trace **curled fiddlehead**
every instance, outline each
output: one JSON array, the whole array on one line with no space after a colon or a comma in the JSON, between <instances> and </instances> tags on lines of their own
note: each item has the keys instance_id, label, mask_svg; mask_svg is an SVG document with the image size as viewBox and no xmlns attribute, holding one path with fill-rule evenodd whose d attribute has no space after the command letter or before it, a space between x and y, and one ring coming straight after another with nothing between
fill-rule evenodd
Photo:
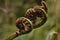
<instances>
[{"instance_id":1,"label":"curled fiddlehead","mask_svg":"<svg viewBox=\"0 0 60 40\"><path fill-rule=\"evenodd\" d=\"M47 20L47 9L45 1L46 2L45 0L41 0L40 3L41 5L34 6L33 8L28 9L25 15L25 17L21 17L16 20L16 26L19 30L12 35L10 36L6 39L4 40L12 40L19 35L25 34L30 32L30 30L31 32L33 28L37 28L44 24ZM36 20L39 19L41 20Z\"/></svg>"},{"instance_id":2,"label":"curled fiddlehead","mask_svg":"<svg viewBox=\"0 0 60 40\"><path fill-rule=\"evenodd\" d=\"M31 20L33 24L33 26L36 26L33 28L37 28L37 26L41 26L42 25L46 22L47 18L47 17L46 13L44 9L35 7L35 8L28 9L27 13L26 13L25 17ZM37 17L41 19L41 20L37 22L37 20L36 22Z\"/></svg>"},{"instance_id":3,"label":"curled fiddlehead","mask_svg":"<svg viewBox=\"0 0 60 40\"><path fill-rule=\"evenodd\" d=\"M41 5L34 6L33 8L28 9L25 15L25 17L31 20L33 24L34 28L37 28L37 25L39 27L44 24L47 20L47 7L45 1L43 1L45 0L41 1ZM36 20L37 20L37 17L41 19L38 23Z\"/></svg>"},{"instance_id":4,"label":"curled fiddlehead","mask_svg":"<svg viewBox=\"0 0 60 40\"><path fill-rule=\"evenodd\" d=\"M22 33L22 34L30 32L32 29L32 22L28 19L24 17L21 17L17 19L16 22L16 27L20 30L18 31Z\"/></svg>"},{"instance_id":5,"label":"curled fiddlehead","mask_svg":"<svg viewBox=\"0 0 60 40\"><path fill-rule=\"evenodd\" d=\"M33 28L32 23L29 19L28 19L24 17L21 17L17 19L16 22L16 26L19 30L6 38L3 40L12 40L18 36L19 35L25 34L30 32L31 30L32 32L32 26Z\"/></svg>"}]
</instances>

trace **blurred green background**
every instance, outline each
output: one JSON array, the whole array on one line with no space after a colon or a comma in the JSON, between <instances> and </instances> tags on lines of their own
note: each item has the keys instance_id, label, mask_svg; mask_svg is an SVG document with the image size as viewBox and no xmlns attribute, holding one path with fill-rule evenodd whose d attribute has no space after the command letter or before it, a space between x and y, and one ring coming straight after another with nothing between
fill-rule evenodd
<instances>
[{"instance_id":1,"label":"blurred green background","mask_svg":"<svg viewBox=\"0 0 60 40\"><path fill-rule=\"evenodd\" d=\"M2 39L6 37L9 35L18 30L15 25L15 22L18 17L20 17L24 16L27 10L28 9L32 7L33 7L38 4L36 1L37 0L0 0L0 40L4 40ZM47 18L48 18L46 23L40 27L31 31L30 33L20 36L14 39L15 40L47 40L48 35L47 37L47 35L51 32L55 31L57 26L57 30L60 30L59 27L60 29L60 0L57 0L55 3L54 0L46 0L46 4L48 9L48 14L47 12L48 16ZM56 20L57 20L57 21L56 22Z\"/></svg>"}]
</instances>

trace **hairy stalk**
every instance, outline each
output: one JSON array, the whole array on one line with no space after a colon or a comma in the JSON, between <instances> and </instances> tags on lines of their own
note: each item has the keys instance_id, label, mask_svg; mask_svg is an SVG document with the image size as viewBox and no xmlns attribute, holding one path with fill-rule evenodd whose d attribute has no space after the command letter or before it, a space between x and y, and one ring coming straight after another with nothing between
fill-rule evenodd
<instances>
[{"instance_id":1,"label":"hairy stalk","mask_svg":"<svg viewBox=\"0 0 60 40\"><path fill-rule=\"evenodd\" d=\"M6 37L4 40L12 40L18 36L18 35L22 35L21 34L20 32L16 32L11 35Z\"/></svg>"}]
</instances>

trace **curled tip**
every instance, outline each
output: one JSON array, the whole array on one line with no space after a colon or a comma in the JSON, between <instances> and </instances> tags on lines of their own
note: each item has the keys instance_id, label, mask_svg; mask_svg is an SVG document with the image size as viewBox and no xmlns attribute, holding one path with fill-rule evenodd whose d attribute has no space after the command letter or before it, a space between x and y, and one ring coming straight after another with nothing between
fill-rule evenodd
<instances>
[{"instance_id":1,"label":"curled tip","mask_svg":"<svg viewBox=\"0 0 60 40\"><path fill-rule=\"evenodd\" d=\"M47 6L45 1L42 1L42 7L47 13L48 11Z\"/></svg>"},{"instance_id":2,"label":"curled tip","mask_svg":"<svg viewBox=\"0 0 60 40\"><path fill-rule=\"evenodd\" d=\"M32 29L32 22L28 19L24 17L21 17L17 19L16 22L16 26L19 30L21 33L27 33L31 31Z\"/></svg>"},{"instance_id":3,"label":"curled tip","mask_svg":"<svg viewBox=\"0 0 60 40\"><path fill-rule=\"evenodd\" d=\"M41 21L36 21L35 23L34 25L36 29L38 25L38 27L39 27L43 25L47 20L47 16L45 10L41 8L36 10L35 8L36 12L36 18L37 16L36 20L37 20L38 17L40 20Z\"/></svg>"},{"instance_id":4,"label":"curled tip","mask_svg":"<svg viewBox=\"0 0 60 40\"><path fill-rule=\"evenodd\" d=\"M46 13L44 9L37 7L35 7L31 10L30 8L29 10L26 14L25 17L31 20L33 24L33 28L37 28L37 25L39 27L45 23L47 21L47 17ZM38 18L42 20L39 21L36 21L38 16Z\"/></svg>"}]
</instances>

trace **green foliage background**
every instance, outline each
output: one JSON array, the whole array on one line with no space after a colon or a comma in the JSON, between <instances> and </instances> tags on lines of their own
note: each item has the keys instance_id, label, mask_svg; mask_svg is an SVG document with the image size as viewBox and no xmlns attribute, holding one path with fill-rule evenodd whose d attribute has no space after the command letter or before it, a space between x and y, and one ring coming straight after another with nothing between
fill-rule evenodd
<instances>
[{"instance_id":1,"label":"green foliage background","mask_svg":"<svg viewBox=\"0 0 60 40\"><path fill-rule=\"evenodd\" d=\"M34 0L12 0L14 1L10 0L0 0L0 8L4 8L5 9L6 8L7 9L8 7L9 11L7 14L1 9L0 10L0 40L2 40L9 35L18 30L15 25L15 22L18 17L20 17L24 16L27 10L28 9L35 6L36 5L37 5L36 1ZM60 0L57 0L56 7L56 11L54 11L54 6L55 8L54 4L54 0L47 0L46 5L47 3L48 13L47 12L48 16L47 18L48 18L46 23L38 28L37 29L33 29L30 33L23 35L19 36L13 40L46 40L50 39L48 38L49 34L55 31L56 29L56 25L57 23L58 24L57 28L58 26L60 31ZM56 12L57 14L56 13L57 17L56 19L56 17L54 13ZM55 20L57 19L58 20L56 24L56 21ZM6 2L6 6L5 4ZM13 3L13 7L12 5ZM11 8L11 6L12 6L12 7ZM12 10L12 11L11 12L11 10Z\"/></svg>"}]
</instances>

